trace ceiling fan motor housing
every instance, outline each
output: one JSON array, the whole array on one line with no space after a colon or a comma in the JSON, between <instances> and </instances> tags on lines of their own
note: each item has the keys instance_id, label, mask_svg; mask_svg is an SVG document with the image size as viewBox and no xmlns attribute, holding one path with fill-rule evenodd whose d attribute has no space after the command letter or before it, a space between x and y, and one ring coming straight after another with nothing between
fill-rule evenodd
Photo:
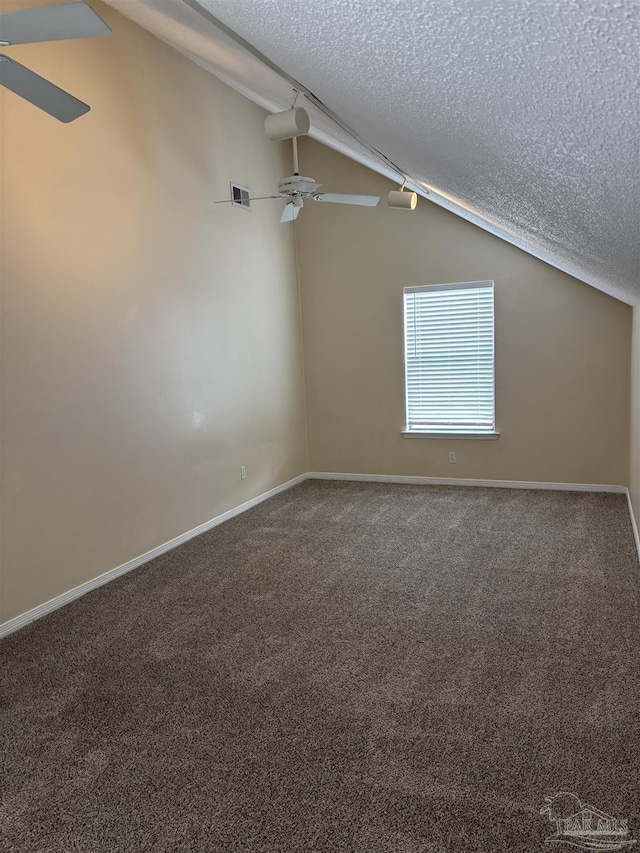
<instances>
[{"instance_id":1,"label":"ceiling fan motor housing","mask_svg":"<svg viewBox=\"0 0 640 853\"><path fill-rule=\"evenodd\" d=\"M317 192L320 185L312 178L298 175L294 175L283 179L279 182L278 189L279 195L290 197L302 195L312 195Z\"/></svg>"}]
</instances>

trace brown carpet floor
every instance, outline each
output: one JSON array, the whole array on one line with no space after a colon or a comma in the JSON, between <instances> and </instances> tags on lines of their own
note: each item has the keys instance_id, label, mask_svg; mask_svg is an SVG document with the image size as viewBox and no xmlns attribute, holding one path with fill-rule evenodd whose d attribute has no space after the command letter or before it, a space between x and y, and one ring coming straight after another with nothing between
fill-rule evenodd
<instances>
[{"instance_id":1,"label":"brown carpet floor","mask_svg":"<svg viewBox=\"0 0 640 853\"><path fill-rule=\"evenodd\" d=\"M563 790L628 822L634 837L640 838L640 575L625 498L617 495L308 481L167 554L2 641L3 679L1 715L4 761L0 851L44 851L215 851L253 853L442 853L542 851L554 828L540 812L544 797Z\"/></svg>"}]
</instances>

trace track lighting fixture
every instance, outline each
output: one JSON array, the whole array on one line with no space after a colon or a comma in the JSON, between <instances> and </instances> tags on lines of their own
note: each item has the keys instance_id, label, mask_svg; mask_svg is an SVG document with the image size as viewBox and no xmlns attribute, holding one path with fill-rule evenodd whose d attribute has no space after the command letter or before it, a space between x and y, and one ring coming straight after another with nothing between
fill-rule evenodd
<instances>
[{"instance_id":1,"label":"track lighting fixture","mask_svg":"<svg viewBox=\"0 0 640 853\"><path fill-rule=\"evenodd\" d=\"M406 179L404 180L399 191L390 191L388 197L388 206L392 208L401 209L414 210L417 205L418 197L417 193L405 191Z\"/></svg>"},{"instance_id":2,"label":"track lighting fixture","mask_svg":"<svg viewBox=\"0 0 640 853\"><path fill-rule=\"evenodd\" d=\"M264 124L266 134L271 140L276 141L292 138L307 134L310 128L310 121L309 116L305 109L301 107L295 107L286 111L268 115L265 120Z\"/></svg>"}]
</instances>

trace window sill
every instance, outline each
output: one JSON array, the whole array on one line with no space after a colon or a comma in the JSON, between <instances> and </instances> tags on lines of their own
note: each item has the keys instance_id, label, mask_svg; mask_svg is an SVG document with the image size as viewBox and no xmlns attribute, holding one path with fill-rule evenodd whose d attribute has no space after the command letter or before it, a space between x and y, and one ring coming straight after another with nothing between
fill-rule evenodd
<instances>
[{"instance_id":1,"label":"window sill","mask_svg":"<svg viewBox=\"0 0 640 853\"><path fill-rule=\"evenodd\" d=\"M494 440L500 436L500 431L486 432L468 432L464 433L460 432L419 431L414 430L402 430L403 437L413 439L413 438L442 439L451 439Z\"/></svg>"}]
</instances>

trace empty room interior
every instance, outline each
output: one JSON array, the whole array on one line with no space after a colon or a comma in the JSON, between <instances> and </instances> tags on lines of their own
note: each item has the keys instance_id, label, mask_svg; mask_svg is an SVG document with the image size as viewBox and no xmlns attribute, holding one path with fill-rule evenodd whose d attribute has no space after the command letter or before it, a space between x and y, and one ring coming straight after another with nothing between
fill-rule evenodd
<instances>
[{"instance_id":1,"label":"empty room interior","mask_svg":"<svg viewBox=\"0 0 640 853\"><path fill-rule=\"evenodd\" d=\"M626 850L640 844L640 12L635 1L471 0L438 3L253 0L0 0L1 433L0 722L2 737L0 853L170 853L539 853L543 850Z\"/></svg>"}]
</instances>

